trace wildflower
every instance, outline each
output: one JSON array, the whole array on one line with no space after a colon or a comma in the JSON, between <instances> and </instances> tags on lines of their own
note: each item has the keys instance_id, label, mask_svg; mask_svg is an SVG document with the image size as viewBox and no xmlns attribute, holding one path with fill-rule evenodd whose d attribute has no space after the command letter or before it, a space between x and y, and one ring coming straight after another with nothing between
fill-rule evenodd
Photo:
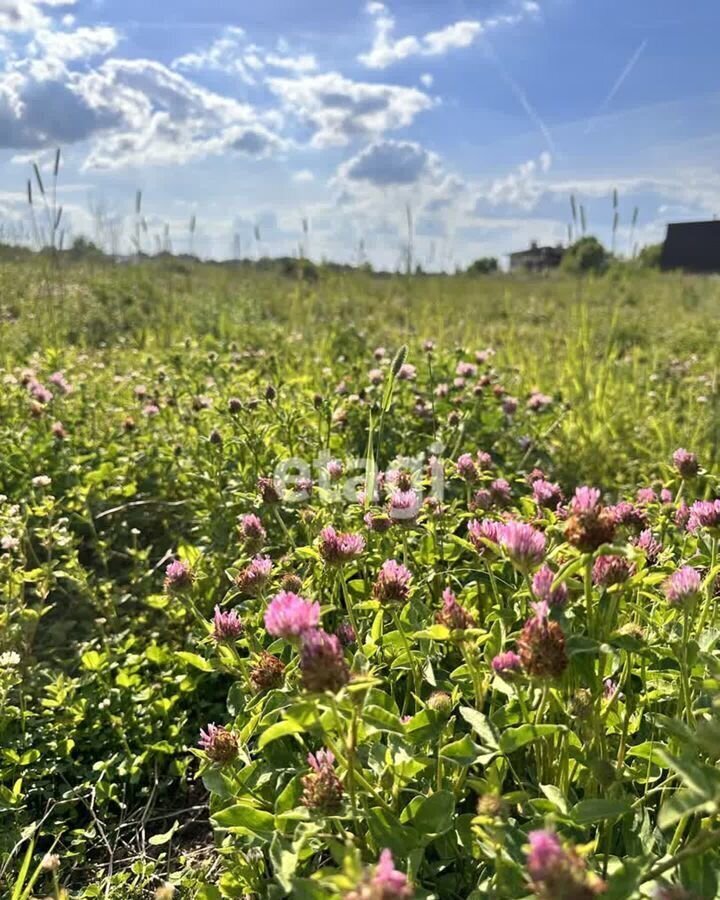
<instances>
[{"instance_id":1,"label":"wildflower","mask_svg":"<svg viewBox=\"0 0 720 900\"><path fill-rule=\"evenodd\" d=\"M293 573L286 573L281 580L281 588L285 591L297 594L302 590L303 583L301 578Z\"/></svg>"},{"instance_id":2,"label":"wildflower","mask_svg":"<svg viewBox=\"0 0 720 900\"><path fill-rule=\"evenodd\" d=\"M678 528L684 529L689 526L690 511L690 507L682 500L675 513L674 520Z\"/></svg>"},{"instance_id":3,"label":"wildflower","mask_svg":"<svg viewBox=\"0 0 720 900\"><path fill-rule=\"evenodd\" d=\"M67 432L62 422L57 421L52 424L51 428L51 432L53 436L56 440L63 440L67 438Z\"/></svg>"},{"instance_id":4,"label":"wildflower","mask_svg":"<svg viewBox=\"0 0 720 900\"><path fill-rule=\"evenodd\" d=\"M683 448L678 448L673 454L673 463L680 476L684 479L689 479L695 477L699 471L699 463L697 455Z\"/></svg>"},{"instance_id":5,"label":"wildflower","mask_svg":"<svg viewBox=\"0 0 720 900\"><path fill-rule=\"evenodd\" d=\"M380 855L379 862L372 873L367 873L355 889L345 895L344 900L407 900L414 896L414 892L405 875L394 868L394 861L390 850L384 849Z\"/></svg>"},{"instance_id":6,"label":"wildflower","mask_svg":"<svg viewBox=\"0 0 720 900\"><path fill-rule=\"evenodd\" d=\"M562 501L563 497L562 491L559 485L548 481L541 477L536 479L532 482L533 498L539 507L555 510Z\"/></svg>"},{"instance_id":7,"label":"wildflower","mask_svg":"<svg viewBox=\"0 0 720 900\"><path fill-rule=\"evenodd\" d=\"M435 342L429 339L424 341L422 347L424 352L428 353L432 353L435 349Z\"/></svg>"},{"instance_id":8,"label":"wildflower","mask_svg":"<svg viewBox=\"0 0 720 900\"><path fill-rule=\"evenodd\" d=\"M527 408L532 411L539 412L543 411L549 407L552 403L552 398L538 391L534 391L530 396L527 403Z\"/></svg>"},{"instance_id":9,"label":"wildflower","mask_svg":"<svg viewBox=\"0 0 720 900\"><path fill-rule=\"evenodd\" d=\"M234 397L230 397L228 401L227 407L229 412L234 415L235 415L241 412L243 407L242 401L238 398Z\"/></svg>"},{"instance_id":10,"label":"wildflower","mask_svg":"<svg viewBox=\"0 0 720 900\"><path fill-rule=\"evenodd\" d=\"M290 640L297 638L318 626L320 618L320 603L307 601L292 592L282 591L272 599L266 610L264 617L265 627L270 635Z\"/></svg>"},{"instance_id":11,"label":"wildflower","mask_svg":"<svg viewBox=\"0 0 720 900\"><path fill-rule=\"evenodd\" d=\"M527 573L541 563L545 553L546 545L546 536L526 523L512 521L499 527L499 543L513 564L520 572Z\"/></svg>"},{"instance_id":12,"label":"wildflower","mask_svg":"<svg viewBox=\"0 0 720 900\"><path fill-rule=\"evenodd\" d=\"M606 701L611 702L619 692L619 684L610 678L606 678L603 683L603 696Z\"/></svg>"},{"instance_id":13,"label":"wildflower","mask_svg":"<svg viewBox=\"0 0 720 900\"><path fill-rule=\"evenodd\" d=\"M625 558L621 556L613 555L602 555L596 559L593 566L592 575L593 583L598 586L609 587L613 585L624 583L634 573L634 565Z\"/></svg>"},{"instance_id":14,"label":"wildflower","mask_svg":"<svg viewBox=\"0 0 720 900\"><path fill-rule=\"evenodd\" d=\"M260 656L257 662L250 671L250 681L253 688L257 693L268 691L282 686L284 675L285 664L278 658L264 651Z\"/></svg>"},{"instance_id":15,"label":"wildflower","mask_svg":"<svg viewBox=\"0 0 720 900\"><path fill-rule=\"evenodd\" d=\"M211 722L205 730L201 730L200 735L199 745L212 761L222 765L233 761L238 756L238 745L237 738L227 729L223 726L217 726Z\"/></svg>"},{"instance_id":16,"label":"wildflower","mask_svg":"<svg viewBox=\"0 0 720 900\"><path fill-rule=\"evenodd\" d=\"M588 718L592 712L594 704L592 693L589 689L581 688L576 691L570 699L569 712L572 718L583 720Z\"/></svg>"},{"instance_id":17,"label":"wildflower","mask_svg":"<svg viewBox=\"0 0 720 900\"><path fill-rule=\"evenodd\" d=\"M18 538L8 535L4 535L0 540L0 548L4 551L9 552L19 548L20 542Z\"/></svg>"},{"instance_id":18,"label":"wildflower","mask_svg":"<svg viewBox=\"0 0 720 900\"><path fill-rule=\"evenodd\" d=\"M471 499L469 506L471 511L475 511L479 510L484 511L489 510L493 504L493 498L490 490L486 488L483 488L475 492L475 493Z\"/></svg>"},{"instance_id":19,"label":"wildflower","mask_svg":"<svg viewBox=\"0 0 720 900\"><path fill-rule=\"evenodd\" d=\"M164 583L165 589L169 594L177 594L190 589L194 580L194 575L190 567L182 561L176 560L168 565L165 572L165 579Z\"/></svg>"},{"instance_id":20,"label":"wildflower","mask_svg":"<svg viewBox=\"0 0 720 900\"><path fill-rule=\"evenodd\" d=\"M657 495L653 489L648 487L649 488L640 488L636 493L637 502L644 505L655 503L658 499Z\"/></svg>"},{"instance_id":21,"label":"wildflower","mask_svg":"<svg viewBox=\"0 0 720 900\"><path fill-rule=\"evenodd\" d=\"M611 509L602 507L600 503L600 492L596 489L583 486L576 489L575 494L570 504L569 515L566 526L566 535L569 543L584 552L591 552L606 543L612 542L615 533L616 523L614 514Z\"/></svg>"},{"instance_id":22,"label":"wildflower","mask_svg":"<svg viewBox=\"0 0 720 900\"><path fill-rule=\"evenodd\" d=\"M265 477L260 477L257 481L257 488L263 502L269 504L274 504L280 501L279 487L273 478Z\"/></svg>"},{"instance_id":23,"label":"wildflower","mask_svg":"<svg viewBox=\"0 0 720 900\"><path fill-rule=\"evenodd\" d=\"M39 382L33 379L28 385L28 389L33 399L40 404L45 405L51 402L54 396L52 392Z\"/></svg>"},{"instance_id":24,"label":"wildflower","mask_svg":"<svg viewBox=\"0 0 720 900\"><path fill-rule=\"evenodd\" d=\"M349 533L339 533L331 525L320 531L320 555L327 564L338 566L353 561L361 556L365 548L365 542L361 535Z\"/></svg>"},{"instance_id":25,"label":"wildflower","mask_svg":"<svg viewBox=\"0 0 720 900\"><path fill-rule=\"evenodd\" d=\"M532 676L558 678L568 666L568 659L565 646L565 637L560 625L548 618L549 608L546 602L542 601L533 605L536 614L526 622L518 642L519 655L524 669Z\"/></svg>"},{"instance_id":26,"label":"wildflower","mask_svg":"<svg viewBox=\"0 0 720 900\"><path fill-rule=\"evenodd\" d=\"M368 373L368 379L372 385L377 386L383 383L384 379L384 373L381 369L373 368Z\"/></svg>"},{"instance_id":27,"label":"wildflower","mask_svg":"<svg viewBox=\"0 0 720 900\"><path fill-rule=\"evenodd\" d=\"M710 501L697 501L690 507L687 525L688 531L694 533L698 531L702 528L706 529L715 536L720 532L720 500L716 500Z\"/></svg>"},{"instance_id":28,"label":"wildflower","mask_svg":"<svg viewBox=\"0 0 720 900\"><path fill-rule=\"evenodd\" d=\"M449 413L447 421L450 427L457 427L460 423L461 419L460 414L454 410Z\"/></svg>"},{"instance_id":29,"label":"wildflower","mask_svg":"<svg viewBox=\"0 0 720 900\"><path fill-rule=\"evenodd\" d=\"M664 591L670 606L685 606L689 604L696 598L700 588L701 580L700 573L695 569L689 566L684 566L672 574L666 581L664 585Z\"/></svg>"},{"instance_id":30,"label":"wildflower","mask_svg":"<svg viewBox=\"0 0 720 900\"><path fill-rule=\"evenodd\" d=\"M449 717L452 711L453 704L451 696L447 692L439 691L435 691L429 696L427 703L428 708L433 711L444 717Z\"/></svg>"},{"instance_id":31,"label":"wildflower","mask_svg":"<svg viewBox=\"0 0 720 900\"><path fill-rule=\"evenodd\" d=\"M441 383L436 386L434 392L435 396L441 399L446 398L449 392L449 387L447 383Z\"/></svg>"},{"instance_id":32,"label":"wildflower","mask_svg":"<svg viewBox=\"0 0 720 900\"><path fill-rule=\"evenodd\" d=\"M391 495L388 504L388 511L391 518L395 521L410 525L416 520L420 510L420 499L417 493L413 490L396 490Z\"/></svg>"},{"instance_id":33,"label":"wildflower","mask_svg":"<svg viewBox=\"0 0 720 900\"><path fill-rule=\"evenodd\" d=\"M508 813L508 805L502 798L496 794L489 793L482 795L478 798L477 809L477 815L485 818L496 819L505 818Z\"/></svg>"},{"instance_id":34,"label":"wildflower","mask_svg":"<svg viewBox=\"0 0 720 900\"><path fill-rule=\"evenodd\" d=\"M370 531L377 533L385 533L392 527L393 522L389 515L383 512L375 512L369 511L363 516L363 521Z\"/></svg>"},{"instance_id":35,"label":"wildflower","mask_svg":"<svg viewBox=\"0 0 720 900\"><path fill-rule=\"evenodd\" d=\"M701 900L694 894L692 894L681 885L663 885L656 887L652 895L652 900Z\"/></svg>"},{"instance_id":36,"label":"wildflower","mask_svg":"<svg viewBox=\"0 0 720 900\"><path fill-rule=\"evenodd\" d=\"M272 569L272 561L269 557L257 555L236 577L235 582L238 589L243 593L252 596L257 596L265 587L269 580Z\"/></svg>"},{"instance_id":37,"label":"wildflower","mask_svg":"<svg viewBox=\"0 0 720 900\"><path fill-rule=\"evenodd\" d=\"M518 673L522 670L522 662L520 656L516 653L512 651L507 651L496 655L491 662L491 666L494 672L499 675L505 677Z\"/></svg>"},{"instance_id":38,"label":"wildflower","mask_svg":"<svg viewBox=\"0 0 720 900\"><path fill-rule=\"evenodd\" d=\"M621 501L614 506L609 508L614 515L615 521L618 526L626 526L633 529L641 530L647 526L647 515L645 511L629 501Z\"/></svg>"},{"instance_id":39,"label":"wildflower","mask_svg":"<svg viewBox=\"0 0 720 900\"><path fill-rule=\"evenodd\" d=\"M56 854L46 853L43 857L40 864L43 871L51 873L57 872L60 867L60 857Z\"/></svg>"},{"instance_id":40,"label":"wildflower","mask_svg":"<svg viewBox=\"0 0 720 900\"><path fill-rule=\"evenodd\" d=\"M126 416L123 422L123 429L127 434L135 430L136 425L134 420L131 416Z\"/></svg>"},{"instance_id":41,"label":"wildflower","mask_svg":"<svg viewBox=\"0 0 720 900\"><path fill-rule=\"evenodd\" d=\"M474 459L471 454L465 453L459 457L456 464L456 468L459 476L469 483L477 480L478 476L478 470Z\"/></svg>"},{"instance_id":42,"label":"wildflower","mask_svg":"<svg viewBox=\"0 0 720 900\"><path fill-rule=\"evenodd\" d=\"M206 410L212 407L212 401L208 396L199 395L194 397L192 403L192 407L195 412L199 412L203 410Z\"/></svg>"},{"instance_id":43,"label":"wildflower","mask_svg":"<svg viewBox=\"0 0 720 900\"><path fill-rule=\"evenodd\" d=\"M347 647L355 643L357 639L355 631L350 622L344 621L336 628L336 635L343 647Z\"/></svg>"},{"instance_id":44,"label":"wildflower","mask_svg":"<svg viewBox=\"0 0 720 900\"><path fill-rule=\"evenodd\" d=\"M535 896L544 900L589 900L606 889L605 883L592 873L588 873L585 861L572 849L564 848L556 834L551 830L529 832L529 850L527 856L527 870Z\"/></svg>"},{"instance_id":45,"label":"wildflower","mask_svg":"<svg viewBox=\"0 0 720 900\"><path fill-rule=\"evenodd\" d=\"M215 446L223 446L223 440L222 433L218 429L214 428L211 432L209 436L209 442Z\"/></svg>"},{"instance_id":46,"label":"wildflower","mask_svg":"<svg viewBox=\"0 0 720 900\"><path fill-rule=\"evenodd\" d=\"M488 471L492 466L492 458L490 454L485 451L479 450L476 454L477 463L478 467L481 471Z\"/></svg>"},{"instance_id":47,"label":"wildflower","mask_svg":"<svg viewBox=\"0 0 720 900\"><path fill-rule=\"evenodd\" d=\"M468 534L470 541L477 552L481 554L485 553L489 549L496 549L492 547L488 547L488 545L499 545L501 524L487 519L479 521L475 520L471 521L468 527Z\"/></svg>"},{"instance_id":48,"label":"wildflower","mask_svg":"<svg viewBox=\"0 0 720 900\"><path fill-rule=\"evenodd\" d=\"M331 482L337 482L342 478L344 471L343 464L338 460L330 460L325 467Z\"/></svg>"},{"instance_id":49,"label":"wildflower","mask_svg":"<svg viewBox=\"0 0 720 900\"><path fill-rule=\"evenodd\" d=\"M330 814L338 811L342 805L343 791L343 786L334 769L335 758L332 752L328 750L318 750L316 754L309 753L307 759L311 772L302 778L303 792L301 803L309 809L315 809L324 813Z\"/></svg>"},{"instance_id":50,"label":"wildflower","mask_svg":"<svg viewBox=\"0 0 720 900\"><path fill-rule=\"evenodd\" d=\"M31 483L35 487L46 487L50 485L51 481L50 477L44 475L40 475L33 478Z\"/></svg>"},{"instance_id":51,"label":"wildflower","mask_svg":"<svg viewBox=\"0 0 720 900\"><path fill-rule=\"evenodd\" d=\"M556 576L554 572L546 564L535 573L532 583L532 589L534 594L538 600L547 602L549 606L562 607L567 603L568 595L567 587L563 582L553 589L553 583Z\"/></svg>"},{"instance_id":52,"label":"wildflower","mask_svg":"<svg viewBox=\"0 0 720 900\"><path fill-rule=\"evenodd\" d=\"M656 564L662 550L662 545L653 535L650 529L644 529L634 543L635 547L643 551L648 564L652 565Z\"/></svg>"},{"instance_id":53,"label":"wildflower","mask_svg":"<svg viewBox=\"0 0 720 900\"><path fill-rule=\"evenodd\" d=\"M165 882L164 884L156 888L154 895L154 900L174 900L176 893L176 889L170 882Z\"/></svg>"},{"instance_id":54,"label":"wildflower","mask_svg":"<svg viewBox=\"0 0 720 900\"><path fill-rule=\"evenodd\" d=\"M502 408L503 412L508 416L513 416L517 410L519 404L517 399L510 396L508 396L503 399Z\"/></svg>"},{"instance_id":55,"label":"wildflower","mask_svg":"<svg viewBox=\"0 0 720 900\"><path fill-rule=\"evenodd\" d=\"M396 603L405 603L409 596L410 584L412 576L409 570L393 558L384 562L373 586L373 595L381 604Z\"/></svg>"},{"instance_id":56,"label":"wildflower","mask_svg":"<svg viewBox=\"0 0 720 900\"><path fill-rule=\"evenodd\" d=\"M385 347L380 346L375 349L373 354L374 358L378 361L382 361L387 355L387 351Z\"/></svg>"},{"instance_id":57,"label":"wildflower","mask_svg":"<svg viewBox=\"0 0 720 900\"><path fill-rule=\"evenodd\" d=\"M244 625L234 610L227 612L223 612L220 607L216 604L213 622L213 639L218 643L233 642L244 632Z\"/></svg>"},{"instance_id":58,"label":"wildflower","mask_svg":"<svg viewBox=\"0 0 720 900\"><path fill-rule=\"evenodd\" d=\"M447 587L443 593L443 604L442 609L437 612L435 618L436 622L443 625L452 630L463 630L475 627L476 622L473 616L459 604L453 592Z\"/></svg>"},{"instance_id":59,"label":"wildflower","mask_svg":"<svg viewBox=\"0 0 720 900\"><path fill-rule=\"evenodd\" d=\"M153 403L145 405L142 410L144 415L149 418L152 418L156 416L160 413L160 409L158 405Z\"/></svg>"},{"instance_id":60,"label":"wildflower","mask_svg":"<svg viewBox=\"0 0 720 900\"><path fill-rule=\"evenodd\" d=\"M6 651L0 655L0 668L14 668L20 665L21 657L15 651Z\"/></svg>"},{"instance_id":61,"label":"wildflower","mask_svg":"<svg viewBox=\"0 0 720 900\"><path fill-rule=\"evenodd\" d=\"M329 691L337 694L350 680L350 673L344 658L341 644L337 636L328 634L320 629L305 632L302 637L300 664L303 688L313 692Z\"/></svg>"},{"instance_id":62,"label":"wildflower","mask_svg":"<svg viewBox=\"0 0 720 900\"><path fill-rule=\"evenodd\" d=\"M403 363L397 371L397 379L403 381L415 381L417 374L416 366L408 363Z\"/></svg>"},{"instance_id":63,"label":"wildflower","mask_svg":"<svg viewBox=\"0 0 720 900\"><path fill-rule=\"evenodd\" d=\"M663 488L660 492L660 500L664 505L668 505L672 504L673 500L673 495L671 491L667 488Z\"/></svg>"},{"instance_id":64,"label":"wildflower","mask_svg":"<svg viewBox=\"0 0 720 900\"><path fill-rule=\"evenodd\" d=\"M498 478L491 482L490 487L490 492L493 503L498 506L505 506L511 501L511 488L509 483L503 478Z\"/></svg>"},{"instance_id":65,"label":"wildflower","mask_svg":"<svg viewBox=\"0 0 720 900\"><path fill-rule=\"evenodd\" d=\"M239 521L238 530L241 538L246 548L251 551L260 549L263 545L267 536L266 531L259 517L255 514L249 513L240 517Z\"/></svg>"}]
</instances>

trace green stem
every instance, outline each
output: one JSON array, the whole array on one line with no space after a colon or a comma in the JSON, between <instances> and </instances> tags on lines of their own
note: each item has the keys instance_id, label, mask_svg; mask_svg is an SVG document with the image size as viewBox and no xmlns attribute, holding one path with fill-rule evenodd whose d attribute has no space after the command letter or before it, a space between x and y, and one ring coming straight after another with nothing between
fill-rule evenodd
<instances>
[{"instance_id":1,"label":"green stem","mask_svg":"<svg viewBox=\"0 0 720 900\"><path fill-rule=\"evenodd\" d=\"M397 611L392 608L391 613L395 626L400 635L402 643L408 658L413 678L415 693L418 698L420 697L422 684L419 671L414 657L411 651L409 643L401 622L400 617Z\"/></svg>"}]
</instances>

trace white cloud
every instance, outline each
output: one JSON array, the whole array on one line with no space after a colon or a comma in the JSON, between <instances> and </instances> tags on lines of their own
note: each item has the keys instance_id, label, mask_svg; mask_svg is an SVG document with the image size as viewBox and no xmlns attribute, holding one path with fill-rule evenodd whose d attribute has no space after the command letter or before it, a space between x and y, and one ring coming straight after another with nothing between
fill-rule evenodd
<instances>
[{"instance_id":1,"label":"white cloud","mask_svg":"<svg viewBox=\"0 0 720 900\"><path fill-rule=\"evenodd\" d=\"M537 176L547 173L551 169L552 157L548 152L542 152L537 160L530 160L519 165L517 169L481 188L477 196L476 211L480 212L487 208L488 204L493 207L506 206L528 211L534 208L542 196L548 189L547 183Z\"/></svg>"},{"instance_id":2,"label":"white cloud","mask_svg":"<svg viewBox=\"0 0 720 900\"><path fill-rule=\"evenodd\" d=\"M431 88L434 82L434 78L432 74L428 73L423 73L420 77L420 81L423 86L427 88Z\"/></svg>"},{"instance_id":3,"label":"white cloud","mask_svg":"<svg viewBox=\"0 0 720 900\"><path fill-rule=\"evenodd\" d=\"M67 7L75 5L76 0L0 0L0 32L4 31L29 32L48 25L50 21L42 7Z\"/></svg>"},{"instance_id":4,"label":"white cloud","mask_svg":"<svg viewBox=\"0 0 720 900\"><path fill-rule=\"evenodd\" d=\"M244 29L237 27L226 27L219 38L206 47L183 55L174 60L171 65L175 70L209 70L220 71L238 76L245 82L252 85L256 83L255 74L267 68L284 70L296 73L305 73L317 70L317 62L314 56L310 54L290 55L284 41L278 42L278 52L267 51L262 47L248 43Z\"/></svg>"},{"instance_id":5,"label":"white cloud","mask_svg":"<svg viewBox=\"0 0 720 900\"><path fill-rule=\"evenodd\" d=\"M314 176L312 172L308 169L304 169L298 171L293 174L293 181L300 183L308 183L314 181Z\"/></svg>"},{"instance_id":6,"label":"white cloud","mask_svg":"<svg viewBox=\"0 0 720 900\"><path fill-rule=\"evenodd\" d=\"M339 178L353 182L365 182L375 187L383 188L400 185L405 186L414 184L427 177L435 175L439 169L439 158L416 142L384 140L370 145L354 157L342 164L338 171Z\"/></svg>"},{"instance_id":7,"label":"white cloud","mask_svg":"<svg viewBox=\"0 0 720 900\"><path fill-rule=\"evenodd\" d=\"M24 60L0 75L0 147L23 150L91 141L91 148L84 164L85 168L118 168L123 166L182 163L208 155L237 152L254 157L263 157L285 146L273 129L272 114L261 115L251 106L207 90L157 62L146 60L108 59L96 68L85 71L70 71L59 61Z\"/></svg>"},{"instance_id":8,"label":"white cloud","mask_svg":"<svg viewBox=\"0 0 720 900\"><path fill-rule=\"evenodd\" d=\"M268 79L267 83L271 91L279 97L288 113L292 114L314 130L311 142L314 147L344 146L353 139L371 137L410 125L417 115L433 106L433 101L428 95L417 89L385 84L354 82L335 72L292 79L276 77Z\"/></svg>"},{"instance_id":9,"label":"white cloud","mask_svg":"<svg viewBox=\"0 0 720 900\"><path fill-rule=\"evenodd\" d=\"M394 37L396 21L382 3L371 2L367 4L366 11L374 18L375 34L371 49L366 53L360 54L357 59L368 68L381 69L413 56L432 57L446 54L449 50L470 47L481 34L499 27L515 25L540 11L537 3L527 0L518 7L516 2L515 11L481 20L462 20L421 36L409 35L399 38Z\"/></svg>"},{"instance_id":10,"label":"white cloud","mask_svg":"<svg viewBox=\"0 0 720 900\"><path fill-rule=\"evenodd\" d=\"M119 41L119 36L114 28L105 26L82 27L74 31L59 32L46 29L37 30L29 49L33 55L40 55L65 62L89 58L100 55L107 55L116 47Z\"/></svg>"}]
</instances>

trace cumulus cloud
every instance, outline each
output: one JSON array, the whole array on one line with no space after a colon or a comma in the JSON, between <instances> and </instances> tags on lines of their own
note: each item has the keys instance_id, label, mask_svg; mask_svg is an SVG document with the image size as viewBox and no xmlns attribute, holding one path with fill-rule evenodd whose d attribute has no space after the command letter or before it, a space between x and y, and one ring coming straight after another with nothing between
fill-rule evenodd
<instances>
[{"instance_id":1,"label":"cumulus cloud","mask_svg":"<svg viewBox=\"0 0 720 900\"><path fill-rule=\"evenodd\" d=\"M132 165L183 163L204 156L232 151L255 157L265 156L283 146L283 141L273 132L269 116L263 117L251 106L207 90L157 62L146 60L107 59L95 69L79 72L69 70L56 60L49 64L34 59L18 63L0 76L0 148L26 149L93 141L84 167L111 168Z\"/></svg>"},{"instance_id":2,"label":"cumulus cloud","mask_svg":"<svg viewBox=\"0 0 720 900\"><path fill-rule=\"evenodd\" d=\"M314 176L312 172L308 169L304 169L298 171L293 174L293 180L298 183L308 183L314 181Z\"/></svg>"},{"instance_id":3,"label":"cumulus cloud","mask_svg":"<svg viewBox=\"0 0 720 900\"><path fill-rule=\"evenodd\" d=\"M549 172L552 164L552 157L548 152L544 152L536 159L527 160L507 175L494 180L480 190L477 198L476 212L480 213L489 206L493 207L506 206L527 211L534 208L548 188L548 184L541 176Z\"/></svg>"},{"instance_id":4,"label":"cumulus cloud","mask_svg":"<svg viewBox=\"0 0 720 900\"><path fill-rule=\"evenodd\" d=\"M341 166L338 175L343 179L356 182L362 181L381 188L398 185L405 186L416 183L423 178L436 172L439 167L439 161L436 155L414 142L386 140L373 143Z\"/></svg>"},{"instance_id":5,"label":"cumulus cloud","mask_svg":"<svg viewBox=\"0 0 720 900\"><path fill-rule=\"evenodd\" d=\"M48 29L41 29L36 32L28 51L34 55L41 55L56 60L67 62L107 55L116 47L119 41L119 36L114 28L105 26L83 27L73 31L56 31Z\"/></svg>"},{"instance_id":6,"label":"cumulus cloud","mask_svg":"<svg viewBox=\"0 0 720 900\"><path fill-rule=\"evenodd\" d=\"M357 82L350 80L335 72L292 79L276 77L267 79L268 87L281 101L287 112L297 117L314 131L311 142L314 147L344 146L354 139L371 137L410 125L419 113L432 107L434 102L428 95L417 89L393 85Z\"/></svg>"},{"instance_id":7,"label":"cumulus cloud","mask_svg":"<svg viewBox=\"0 0 720 900\"><path fill-rule=\"evenodd\" d=\"M43 8L48 7L69 7L75 5L76 0L0 0L0 32L29 32L48 25L50 21Z\"/></svg>"},{"instance_id":8,"label":"cumulus cloud","mask_svg":"<svg viewBox=\"0 0 720 900\"><path fill-rule=\"evenodd\" d=\"M208 70L219 71L238 76L246 83L251 85L256 83L256 74L269 68L298 73L307 73L317 69L317 61L312 54L300 54L296 56L290 54L284 42L279 42L279 52L268 51L257 45L248 42L244 29L237 27L227 27L217 39L207 46L176 58L172 63L172 68L180 71L195 70Z\"/></svg>"},{"instance_id":9,"label":"cumulus cloud","mask_svg":"<svg viewBox=\"0 0 720 900\"><path fill-rule=\"evenodd\" d=\"M531 0L525 0L519 4L515 3L510 12L480 20L461 20L421 36L409 35L399 38L395 37L395 19L384 4L376 2L367 3L366 10L374 19L375 34L371 50L359 55L358 60L369 68L382 69L407 58L415 56L430 57L443 55L453 49L465 48L473 44L479 36L498 27L514 25L539 12L538 4Z\"/></svg>"}]
</instances>

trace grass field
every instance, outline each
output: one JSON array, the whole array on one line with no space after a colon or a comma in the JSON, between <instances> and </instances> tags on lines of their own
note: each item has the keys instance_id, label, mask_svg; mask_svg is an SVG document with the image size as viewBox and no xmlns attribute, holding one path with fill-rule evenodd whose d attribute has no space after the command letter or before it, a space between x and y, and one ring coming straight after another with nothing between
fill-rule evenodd
<instances>
[{"instance_id":1,"label":"grass field","mask_svg":"<svg viewBox=\"0 0 720 900\"><path fill-rule=\"evenodd\" d=\"M317 279L178 261L58 266L48 258L5 263L0 269L0 345L2 349L0 559L0 893L7 897L134 897L463 898L716 898L720 868L720 725L717 588L719 408L717 326L720 319L720 281L615 268L602 278L408 277L322 271Z\"/></svg>"}]
</instances>

